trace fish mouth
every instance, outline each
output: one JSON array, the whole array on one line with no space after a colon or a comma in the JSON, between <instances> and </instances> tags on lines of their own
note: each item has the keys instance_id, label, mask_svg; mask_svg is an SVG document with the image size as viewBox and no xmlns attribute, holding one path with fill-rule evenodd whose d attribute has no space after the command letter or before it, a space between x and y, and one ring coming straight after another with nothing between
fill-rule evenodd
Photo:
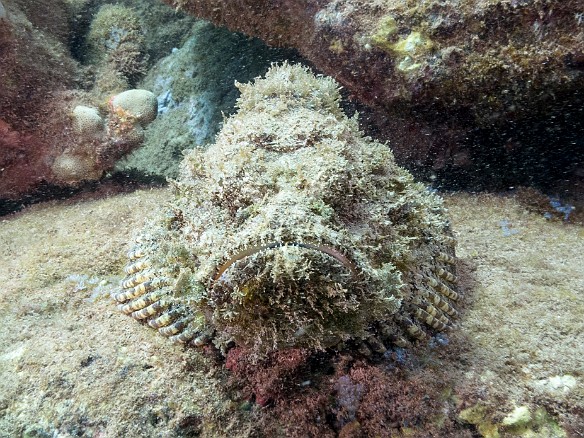
<instances>
[{"instance_id":1,"label":"fish mouth","mask_svg":"<svg viewBox=\"0 0 584 438\"><path fill-rule=\"evenodd\" d=\"M212 278L212 284L217 283L222 277L225 272L235 263L259 253L273 249L292 247L301 248L322 253L329 256L338 262L349 271L354 281L358 276L358 270L354 262L337 249L331 246L296 241L288 242L279 242L275 241L267 244L251 246L235 254L219 266Z\"/></svg>"},{"instance_id":2,"label":"fish mouth","mask_svg":"<svg viewBox=\"0 0 584 438\"><path fill-rule=\"evenodd\" d=\"M274 240L268 243L251 244L219 264L213 274L205 296L205 303L209 318L222 336L234 340L236 344L247 345L259 343L268 349L307 344L312 340L320 345L329 346L338 342L338 333L344 333L348 336L358 324L359 297L365 288L360 269L350 256L334 246L297 240L291 241L280 241Z\"/></svg>"}]
</instances>

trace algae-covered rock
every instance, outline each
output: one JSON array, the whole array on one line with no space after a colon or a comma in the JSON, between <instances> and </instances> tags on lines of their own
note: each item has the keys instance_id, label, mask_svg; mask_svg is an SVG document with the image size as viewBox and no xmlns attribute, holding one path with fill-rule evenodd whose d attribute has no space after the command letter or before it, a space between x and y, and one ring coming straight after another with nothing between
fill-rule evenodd
<instances>
[{"instance_id":1,"label":"algae-covered rock","mask_svg":"<svg viewBox=\"0 0 584 438\"><path fill-rule=\"evenodd\" d=\"M160 114L146 132L144 145L119 163L118 169L126 170L130 169L165 178L177 178L179 165L183 158L183 151L205 146L213 142L225 115L232 114L239 92L233 85L235 81L246 82L266 72L272 62L281 61L292 55L289 51L268 47L260 41L216 27L206 22L198 21L189 33L185 44L175 49L152 68L140 85L150 90L157 96Z\"/></svg>"},{"instance_id":2,"label":"algae-covered rock","mask_svg":"<svg viewBox=\"0 0 584 438\"><path fill-rule=\"evenodd\" d=\"M91 23L90 30L87 36L87 50L86 57L89 62L97 66L98 70L97 79L97 86L101 92L109 93L126 89L134 85L136 81L146 71L147 61L144 32L141 26L140 20L134 9L121 5L114 5L106 4L101 7Z\"/></svg>"},{"instance_id":3,"label":"algae-covered rock","mask_svg":"<svg viewBox=\"0 0 584 438\"><path fill-rule=\"evenodd\" d=\"M582 173L582 115L584 80L583 12L581 1L460 0L416 1L283 0L277 3L260 0L221 2L214 0L164 0L169 4L218 25L262 39L271 45L295 48L320 71L332 76L348 90L351 96L372 109L368 120L376 125L375 133L390 139L397 160L410 168L425 168L428 173L443 178L447 184L476 185L495 182L505 187L570 176L579 181Z\"/></svg>"},{"instance_id":4,"label":"algae-covered rock","mask_svg":"<svg viewBox=\"0 0 584 438\"><path fill-rule=\"evenodd\" d=\"M439 198L414 182L410 174L395 164L390 149L362 135L356 117L348 119L340 109L338 86L331 78L317 77L300 65L272 66L265 78L242 86L237 114L227 119L214 145L205 151L193 150L185 157L171 206L143 230L131 252L122 291L114 295L121 311L149 324L174 341L200 346L211 340L223 350L234 344L244 346L259 354L287 347L322 349L334 346L355 348L364 354L383 353L389 344L407 345L449 327L455 311L454 241Z\"/></svg>"}]
</instances>

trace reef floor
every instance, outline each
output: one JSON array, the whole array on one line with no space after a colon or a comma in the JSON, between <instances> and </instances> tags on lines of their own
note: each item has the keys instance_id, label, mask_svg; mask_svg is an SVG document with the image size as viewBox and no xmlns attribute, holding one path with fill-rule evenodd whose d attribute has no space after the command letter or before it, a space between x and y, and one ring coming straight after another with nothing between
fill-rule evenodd
<instances>
[{"instance_id":1,"label":"reef floor","mask_svg":"<svg viewBox=\"0 0 584 438\"><path fill-rule=\"evenodd\" d=\"M117 437L244 436L437 437L584 437L584 227L527 210L515 197L490 194L451 194L445 198L458 242L459 270L466 296L464 308L456 328L439 345L406 354L406 360L398 350L388 361L371 365L354 362L349 377L340 376L339 370L290 385L299 389L264 407L249 401L214 355L174 346L152 330L119 313L108 294L118 286L129 240L151 211L164 204L169 190L157 188L103 197L87 196L35 205L0 220L0 437ZM336 379L335 392L326 399L318 399L317 380Z\"/></svg>"}]
</instances>

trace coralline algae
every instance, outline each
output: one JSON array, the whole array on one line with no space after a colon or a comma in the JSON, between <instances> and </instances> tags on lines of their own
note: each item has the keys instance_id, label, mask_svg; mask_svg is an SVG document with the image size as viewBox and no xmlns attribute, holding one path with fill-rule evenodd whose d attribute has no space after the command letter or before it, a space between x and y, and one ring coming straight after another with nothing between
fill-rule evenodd
<instances>
[{"instance_id":1,"label":"coralline algae","mask_svg":"<svg viewBox=\"0 0 584 438\"><path fill-rule=\"evenodd\" d=\"M316 77L303 66L286 64L270 68L264 79L258 79L252 84L239 85L238 113L226 120L215 144L206 150L192 150L184 159L179 179L173 182L174 200L140 232L132 247L121 291L113 295L121 311L151 326L175 342L199 346L212 342L223 351L234 345L243 346L260 355L283 348L296 347L313 349L350 348L367 356L383 353L389 345L405 346L448 328L456 314L454 241L440 198L415 182L409 173L396 165L388 147L363 136L358 127L357 117L347 118L339 106L338 85L330 78Z\"/></svg>"}]
</instances>

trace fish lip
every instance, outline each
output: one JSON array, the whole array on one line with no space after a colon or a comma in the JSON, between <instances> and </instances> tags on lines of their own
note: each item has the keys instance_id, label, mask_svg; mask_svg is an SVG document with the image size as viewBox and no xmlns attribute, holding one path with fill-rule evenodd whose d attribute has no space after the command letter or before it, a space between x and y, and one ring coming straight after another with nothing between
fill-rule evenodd
<instances>
[{"instance_id":1,"label":"fish lip","mask_svg":"<svg viewBox=\"0 0 584 438\"><path fill-rule=\"evenodd\" d=\"M297 247L317 251L326 254L339 262L350 271L352 279L354 280L360 277L357 265L348 257L339 250L332 246L307 242L295 241L275 241L268 243L249 246L245 249L241 250L218 266L211 280L211 285L216 284L227 270L231 266L238 261L263 251L273 249L287 247Z\"/></svg>"}]
</instances>

